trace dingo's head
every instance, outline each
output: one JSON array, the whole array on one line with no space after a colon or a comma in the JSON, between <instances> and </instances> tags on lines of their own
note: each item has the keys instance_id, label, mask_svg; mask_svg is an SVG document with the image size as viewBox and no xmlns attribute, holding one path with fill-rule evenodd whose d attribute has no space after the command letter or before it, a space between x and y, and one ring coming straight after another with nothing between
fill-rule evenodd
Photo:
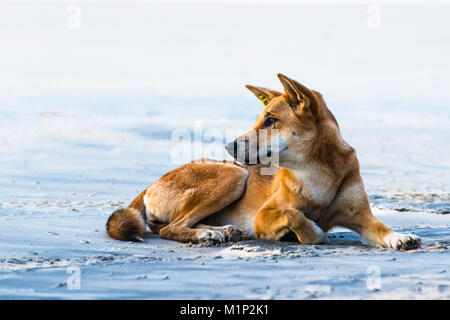
<instances>
[{"instance_id":1,"label":"dingo's head","mask_svg":"<svg viewBox=\"0 0 450 320\"><path fill-rule=\"evenodd\" d=\"M266 164L278 159L278 167L294 168L307 159L316 146L320 131L338 131L337 122L326 106L320 94L281 74L277 74L285 90L284 94L277 91L248 85L246 87L260 99L264 105L262 113L258 116L254 127L226 145L226 150L238 161L249 165L261 163Z\"/></svg>"}]
</instances>

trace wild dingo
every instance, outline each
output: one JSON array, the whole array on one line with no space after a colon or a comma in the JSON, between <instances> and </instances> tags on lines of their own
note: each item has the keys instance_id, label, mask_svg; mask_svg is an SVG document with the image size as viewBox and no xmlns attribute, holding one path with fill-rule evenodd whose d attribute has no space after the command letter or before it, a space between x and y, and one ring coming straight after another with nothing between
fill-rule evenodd
<instances>
[{"instance_id":1,"label":"wild dingo","mask_svg":"<svg viewBox=\"0 0 450 320\"><path fill-rule=\"evenodd\" d=\"M277 74L284 88L284 93L273 90L247 85L246 87L263 102L264 107L253 128L226 145L226 149L238 162L232 163L203 159L189 163L167 173L141 193L127 208L117 210L108 218L107 231L111 237L121 240L141 241L147 225L162 238L184 242L227 241L238 241L246 238L278 240L292 235L302 244L320 243L325 240L324 234L335 226L343 226L360 234L366 243L396 249L411 249L419 247L421 240L416 235L396 233L373 216L361 177L355 150L342 139L336 119L327 107L320 93L306 87L282 74ZM276 169L270 174L261 173L268 166L260 163L268 155L277 158Z\"/></svg>"}]
</instances>

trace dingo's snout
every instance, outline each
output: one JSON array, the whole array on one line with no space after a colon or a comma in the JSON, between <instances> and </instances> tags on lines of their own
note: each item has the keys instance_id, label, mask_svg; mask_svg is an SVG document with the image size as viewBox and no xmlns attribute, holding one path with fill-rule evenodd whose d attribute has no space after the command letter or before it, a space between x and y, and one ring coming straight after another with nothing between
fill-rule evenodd
<instances>
[{"instance_id":1,"label":"dingo's snout","mask_svg":"<svg viewBox=\"0 0 450 320\"><path fill-rule=\"evenodd\" d=\"M252 141L249 137L245 136L241 136L230 142L226 144L225 148L230 155L237 161L243 164L248 165L253 165L258 164L258 152L256 143L252 143Z\"/></svg>"},{"instance_id":2,"label":"dingo's snout","mask_svg":"<svg viewBox=\"0 0 450 320\"><path fill-rule=\"evenodd\" d=\"M225 145L225 148L230 155L234 158L236 159L237 157L237 142L238 141L234 140L229 142Z\"/></svg>"}]
</instances>

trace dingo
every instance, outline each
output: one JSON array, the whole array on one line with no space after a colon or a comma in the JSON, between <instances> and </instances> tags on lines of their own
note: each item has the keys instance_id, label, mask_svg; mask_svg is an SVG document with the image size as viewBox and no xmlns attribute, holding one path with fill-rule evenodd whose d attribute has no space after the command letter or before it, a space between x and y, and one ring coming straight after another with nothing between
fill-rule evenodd
<instances>
[{"instance_id":1,"label":"dingo","mask_svg":"<svg viewBox=\"0 0 450 320\"><path fill-rule=\"evenodd\" d=\"M107 221L107 231L111 237L121 240L141 241L147 224L153 232L158 233L163 238L184 242L227 241L238 241L246 238L278 240L293 235L302 244L320 243L325 240L324 234L335 226L343 226L360 234L366 243L396 249L411 249L420 247L421 239L414 235L396 233L373 216L360 174L359 165L354 149L342 139L336 119L327 107L320 93L312 90L283 75L277 74L284 88L284 94L274 90L246 85L263 103L264 107L253 128L226 145L226 150L236 159L245 159L242 164L203 159L182 166L166 174L147 188L126 208L115 211ZM267 155L276 153L278 160L277 168L272 175L263 175L260 170L267 167L259 159ZM257 136L259 143L249 143L250 138ZM270 148L276 139L278 146L277 151ZM257 165L251 165L250 157L256 158ZM259 133L266 128L264 135Z\"/></svg>"}]
</instances>

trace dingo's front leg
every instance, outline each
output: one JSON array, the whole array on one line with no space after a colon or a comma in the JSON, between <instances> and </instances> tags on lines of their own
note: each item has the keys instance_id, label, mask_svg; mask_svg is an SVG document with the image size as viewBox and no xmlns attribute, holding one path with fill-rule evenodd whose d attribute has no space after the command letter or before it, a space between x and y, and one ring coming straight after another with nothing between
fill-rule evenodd
<instances>
[{"instance_id":1,"label":"dingo's front leg","mask_svg":"<svg viewBox=\"0 0 450 320\"><path fill-rule=\"evenodd\" d=\"M373 216L369 208L361 212L353 213L342 211L339 214L339 222L337 224L348 228L358 233L363 237L363 241L368 244L377 245L384 247L396 249L407 250L414 249L420 247L421 239L415 235L409 234L404 234L395 232Z\"/></svg>"},{"instance_id":2,"label":"dingo's front leg","mask_svg":"<svg viewBox=\"0 0 450 320\"><path fill-rule=\"evenodd\" d=\"M421 244L421 240L419 237L412 234L404 234L395 232L391 232L383 239L386 246L395 249L407 250L419 248Z\"/></svg>"},{"instance_id":3,"label":"dingo's front leg","mask_svg":"<svg viewBox=\"0 0 450 320\"><path fill-rule=\"evenodd\" d=\"M330 209L334 214L331 220L331 223L327 225L327 230L336 225L342 226L350 229L360 234L363 238L364 242L371 244L389 248L406 250L413 249L420 247L421 239L415 235L409 234L403 234L395 232L373 216L368 199L363 187L362 182L358 182L346 188L336 197L335 202Z\"/></svg>"},{"instance_id":4,"label":"dingo's front leg","mask_svg":"<svg viewBox=\"0 0 450 320\"><path fill-rule=\"evenodd\" d=\"M300 211L293 208L279 208L268 206L266 206L258 212L255 221L255 234L258 239L278 240L290 230L295 233L299 241L303 244L312 244L325 242L324 232L311 221Z\"/></svg>"}]
</instances>

